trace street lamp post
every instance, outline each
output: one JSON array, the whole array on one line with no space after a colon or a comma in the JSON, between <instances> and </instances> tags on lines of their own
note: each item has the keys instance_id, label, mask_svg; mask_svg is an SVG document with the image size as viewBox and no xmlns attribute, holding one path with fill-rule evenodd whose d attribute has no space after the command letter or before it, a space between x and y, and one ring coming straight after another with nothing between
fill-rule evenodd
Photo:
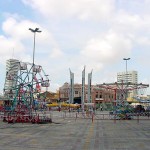
<instances>
[{"instance_id":1,"label":"street lamp post","mask_svg":"<svg viewBox=\"0 0 150 150\"><path fill-rule=\"evenodd\" d=\"M124 58L122 59L126 61L126 76L125 77L127 83L127 61L131 59L129 58Z\"/></svg>"},{"instance_id":2,"label":"street lamp post","mask_svg":"<svg viewBox=\"0 0 150 150\"><path fill-rule=\"evenodd\" d=\"M35 50L35 40L36 32L41 33L39 32L43 32L38 29L40 28L37 28L33 29L29 28L30 31L34 33L34 39L33 52L33 65L34 67L34 62Z\"/></svg>"},{"instance_id":3,"label":"street lamp post","mask_svg":"<svg viewBox=\"0 0 150 150\"><path fill-rule=\"evenodd\" d=\"M131 59L129 58L124 58L122 59L126 61L126 71L125 76L126 88L127 88L127 81L128 83L127 76L127 61ZM127 97L127 89L126 90L126 99Z\"/></svg>"},{"instance_id":4,"label":"street lamp post","mask_svg":"<svg viewBox=\"0 0 150 150\"><path fill-rule=\"evenodd\" d=\"M43 32L38 29L40 28L37 28L33 29L29 28L30 31L34 33L34 38L33 51L33 58L32 71L34 68L35 63L34 65L35 50L35 41L36 31L38 33ZM32 97L30 103L31 107L34 99L33 94L33 82L34 76L34 72L32 72ZM31 111L31 115L32 113L32 107L30 111Z\"/></svg>"}]
</instances>

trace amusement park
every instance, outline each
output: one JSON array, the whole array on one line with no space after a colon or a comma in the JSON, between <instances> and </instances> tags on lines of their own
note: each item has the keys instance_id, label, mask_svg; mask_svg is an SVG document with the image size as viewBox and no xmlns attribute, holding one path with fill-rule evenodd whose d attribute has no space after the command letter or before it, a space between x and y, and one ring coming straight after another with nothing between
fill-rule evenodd
<instances>
[{"instance_id":1,"label":"amusement park","mask_svg":"<svg viewBox=\"0 0 150 150\"><path fill-rule=\"evenodd\" d=\"M85 73L85 65L81 75L82 79L81 83L74 83L74 74L69 68L70 80L62 85L56 93L49 91L50 83L49 75L46 73L41 65L35 63L34 57L35 53L35 34L41 32L38 27L34 29L28 28L34 34L33 55L33 62L25 62L15 59L10 59L6 61L6 74L3 95L0 96L0 123L5 130L10 135L9 131L18 133L19 138L14 135L13 136L21 140L13 140L12 145L17 147L21 142L26 149L38 148L43 149L45 146L45 150L50 148L53 149L62 149L66 150L75 149L83 149L87 150L90 146L90 149L100 149L100 137L106 136L103 143L103 147L105 143L114 142L114 149L119 147L118 145L118 141L125 133L121 129L125 128L127 134L128 133L126 141L131 147L135 148L132 142L127 141L129 136L138 137L132 135L131 128L144 131L143 130L149 127L148 124L150 120L150 96L144 96L144 92L149 86L149 84L138 83L137 78L137 71L127 71L127 61L131 58L123 58L126 62L126 71L117 74L117 81L112 83L92 84L92 79L93 69L88 75L88 81L85 85L86 74ZM141 126L137 126L142 122L147 123ZM128 147L125 143L123 148L128 149ZM106 145L104 146L109 149L111 148ZM118 137L115 140L113 136ZM15 130L11 127L18 128ZM112 139L108 138L112 135ZM145 139L145 135L141 141ZM7 147L6 144L2 144ZM49 145L50 142L52 146ZM137 143L136 147L138 147Z\"/></svg>"},{"instance_id":2,"label":"amusement park","mask_svg":"<svg viewBox=\"0 0 150 150\"><path fill-rule=\"evenodd\" d=\"M108 119L133 119L137 116L149 116L150 106L150 97L144 98L144 100L142 96L145 92L140 92L146 90L149 86L148 84L138 83L137 77L138 79L137 71L128 71L127 66L127 62L131 58L123 58L126 63L126 71L124 72L117 73L117 82L111 83L107 83L92 85L92 77L93 69L88 75L88 82L89 83L85 84L85 65L82 74L82 84L74 84L74 74L69 67L70 77L70 83L66 82L59 89L56 93L53 93L48 91L50 83L49 75L45 73L44 69L41 65L35 64L35 40L36 34L41 32L38 27L34 29L28 28L33 34L33 58L32 62L23 62L19 60L15 59L10 59L6 61L6 74L4 87L3 92L3 96L0 97L1 103L1 117L4 122L11 123L52 123L52 118L45 113L48 112L56 111L69 112L75 112L82 113L82 117L87 117L86 114L93 119L98 114L97 112L107 111L109 115Z\"/></svg>"},{"instance_id":3,"label":"amusement park","mask_svg":"<svg viewBox=\"0 0 150 150\"><path fill-rule=\"evenodd\" d=\"M150 150L150 69L150 0L1 0L0 3L0 150Z\"/></svg>"},{"instance_id":4,"label":"amusement park","mask_svg":"<svg viewBox=\"0 0 150 150\"><path fill-rule=\"evenodd\" d=\"M106 112L105 116L109 119L120 120L130 120L139 118L139 116L143 116L144 119L149 118L150 112L150 100L138 97L138 93L142 93L150 86L147 84L135 83L125 80L127 76L122 78L116 82L112 83L107 83L92 85L92 70L88 75L88 85L85 84L85 66L82 72L82 84L74 84L74 72L73 74L69 68L70 74L70 83L65 83L56 93L52 93L47 90L50 85L50 81L42 66L34 64L34 59L33 63L25 62L21 62L18 60L12 59L8 59L6 65L6 75L4 89L4 95L1 99L3 103L1 105L1 118L3 118L3 121L9 123L35 123L39 124L44 123L51 123L53 122L50 114L55 111L58 111L66 114L69 113L74 113L74 117L78 117L78 114L82 118L90 118L93 120L99 117L101 112Z\"/></svg>"}]
</instances>

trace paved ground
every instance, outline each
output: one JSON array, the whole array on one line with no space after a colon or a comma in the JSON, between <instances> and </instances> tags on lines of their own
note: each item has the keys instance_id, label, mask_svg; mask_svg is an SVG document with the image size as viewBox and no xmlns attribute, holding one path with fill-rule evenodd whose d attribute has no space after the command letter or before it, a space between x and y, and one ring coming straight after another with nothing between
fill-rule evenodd
<instances>
[{"instance_id":1,"label":"paved ground","mask_svg":"<svg viewBox=\"0 0 150 150\"><path fill-rule=\"evenodd\" d=\"M150 150L150 121L144 120L140 121L139 123L135 120L124 120L120 121L108 120L94 120L94 122L90 119L83 119L79 118L75 119L68 118L63 120L62 114L57 113L53 114L53 119L54 123L48 124L39 125L35 124L9 124L0 122L0 150Z\"/></svg>"}]
</instances>

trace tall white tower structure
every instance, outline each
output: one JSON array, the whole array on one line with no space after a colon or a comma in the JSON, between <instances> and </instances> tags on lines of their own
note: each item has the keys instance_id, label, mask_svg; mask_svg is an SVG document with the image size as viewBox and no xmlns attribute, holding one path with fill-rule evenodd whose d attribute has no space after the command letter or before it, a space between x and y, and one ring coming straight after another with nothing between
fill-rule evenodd
<instances>
[{"instance_id":1,"label":"tall white tower structure","mask_svg":"<svg viewBox=\"0 0 150 150\"><path fill-rule=\"evenodd\" d=\"M20 64L19 60L15 59L10 59L6 61L6 75L4 87L4 93L6 94L10 92L11 89L12 91L12 87L15 87L16 83L15 77L18 75L19 68L19 64ZM7 88L7 92L6 90Z\"/></svg>"}]
</instances>

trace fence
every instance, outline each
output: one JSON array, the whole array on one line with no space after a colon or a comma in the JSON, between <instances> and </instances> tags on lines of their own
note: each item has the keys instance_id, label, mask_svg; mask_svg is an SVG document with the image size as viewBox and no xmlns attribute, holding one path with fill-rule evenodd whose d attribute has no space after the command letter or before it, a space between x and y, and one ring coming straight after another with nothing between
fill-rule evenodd
<instances>
[{"instance_id":1,"label":"fence","mask_svg":"<svg viewBox=\"0 0 150 150\"><path fill-rule=\"evenodd\" d=\"M150 112L146 113L134 113L118 114L110 113L106 111L107 112L97 112L95 113L91 111L92 112L76 112L62 111L58 112L60 111L47 111L46 114L41 113L39 114L39 118L43 118L43 119L48 117L53 119L52 120L52 122L54 118L55 120L60 119L75 119L73 120L82 119L89 119L93 122L95 120L111 120L115 122L118 120L137 120L135 121L139 122L143 120L150 121ZM4 113L2 112L0 112L0 120L2 121L4 117Z\"/></svg>"},{"instance_id":2,"label":"fence","mask_svg":"<svg viewBox=\"0 0 150 150\"><path fill-rule=\"evenodd\" d=\"M62 113L61 116L65 119L76 119L74 120L79 119L91 119L93 123L94 120L115 120L113 121L120 120L136 120L138 122L144 120L150 121L150 113L131 113L121 114L107 113L109 112L105 113L101 113L85 112L71 112L63 111L65 112L60 112Z\"/></svg>"}]
</instances>

